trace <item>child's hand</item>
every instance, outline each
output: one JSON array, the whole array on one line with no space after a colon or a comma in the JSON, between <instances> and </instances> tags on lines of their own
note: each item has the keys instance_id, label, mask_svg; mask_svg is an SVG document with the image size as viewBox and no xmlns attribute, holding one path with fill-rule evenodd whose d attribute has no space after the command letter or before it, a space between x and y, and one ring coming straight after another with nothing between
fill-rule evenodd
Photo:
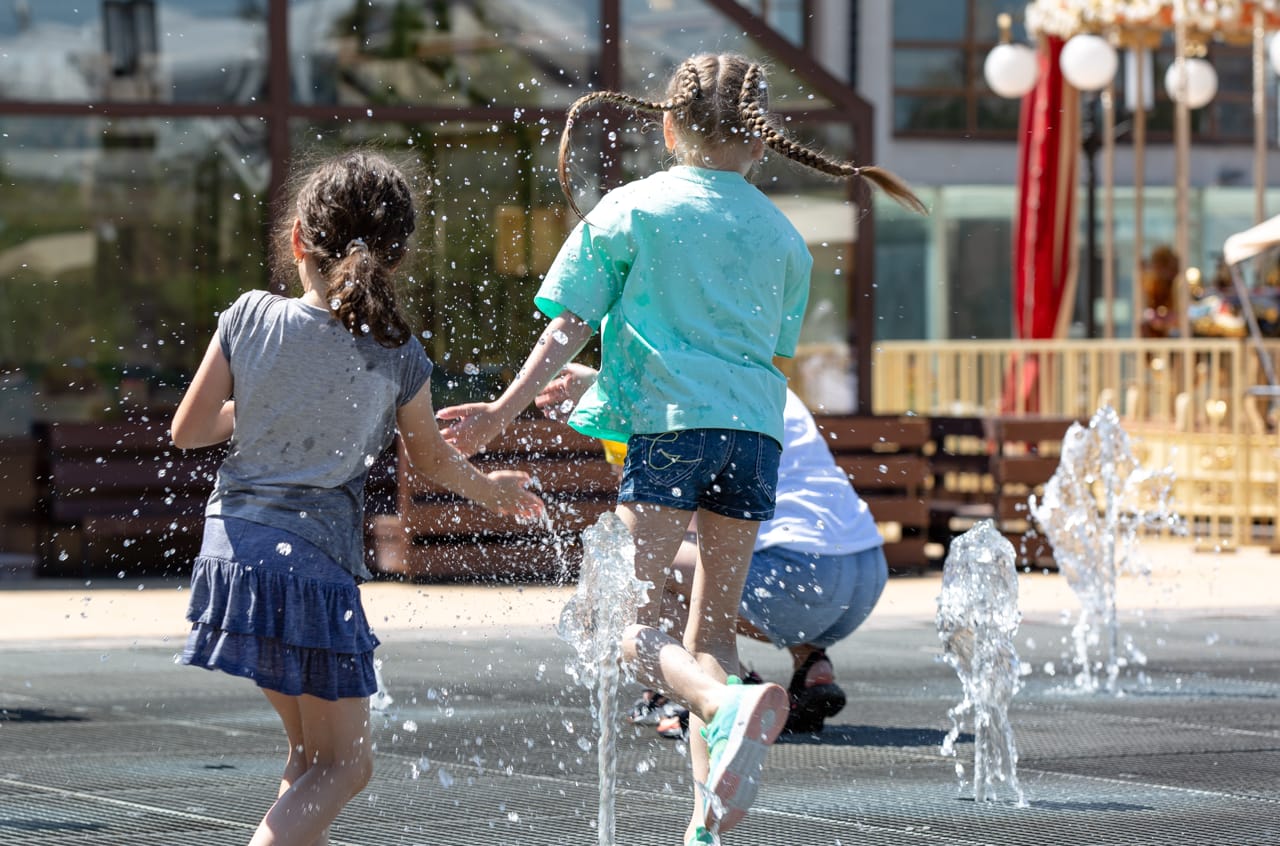
<instances>
[{"instance_id":1,"label":"child's hand","mask_svg":"<svg viewBox=\"0 0 1280 846\"><path fill-rule=\"evenodd\" d=\"M472 456L499 435L504 427L502 421L492 407L492 403L481 402L458 405L440 409L435 412L435 417L443 421L453 421L441 429L441 434L445 440L465 456Z\"/></svg>"},{"instance_id":2,"label":"child's hand","mask_svg":"<svg viewBox=\"0 0 1280 846\"><path fill-rule=\"evenodd\" d=\"M597 376L597 371L585 365L570 363L564 367L556 377L535 397L535 405L551 420L567 420L573 409L586 391L594 382Z\"/></svg>"},{"instance_id":3,"label":"child's hand","mask_svg":"<svg viewBox=\"0 0 1280 846\"><path fill-rule=\"evenodd\" d=\"M496 486L497 494L483 505L496 513L514 517L521 523L532 523L545 521L546 517L545 505L541 499L526 489L531 481L530 475L524 471L500 470L485 474Z\"/></svg>"}]
</instances>

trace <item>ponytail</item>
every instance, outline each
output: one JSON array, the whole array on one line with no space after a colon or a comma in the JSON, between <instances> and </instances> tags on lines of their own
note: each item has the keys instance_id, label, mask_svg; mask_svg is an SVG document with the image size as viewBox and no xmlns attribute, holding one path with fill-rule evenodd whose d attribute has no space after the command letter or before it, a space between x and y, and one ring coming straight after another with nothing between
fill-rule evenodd
<instances>
[{"instance_id":1,"label":"ponytail","mask_svg":"<svg viewBox=\"0 0 1280 846\"><path fill-rule=\"evenodd\" d=\"M854 164L830 158L792 139L779 129L763 101L767 86L761 66L753 63L745 72L739 96L739 110L743 124L749 133L760 138L766 147L801 165L829 175L844 178L863 178L877 186L898 203L909 210L922 214L929 213L923 203L898 176L880 167Z\"/></svg>"},{"instance_id":2,"label":"ponytail","mask_svg":"<svg viewBox=\"0 0 1280 846\"><path fill-rule=\"evenodd\" d=\"M392 348L401 346L410 338L411 331L397 308L393 283L389 272L379 264L363 239L355 238L349 242L345 255L335 263L331 272L326 277L328 284L324 297L331 314L353 335L359 337L370 333L381 346Z\"/></svg>"}]
</instances>

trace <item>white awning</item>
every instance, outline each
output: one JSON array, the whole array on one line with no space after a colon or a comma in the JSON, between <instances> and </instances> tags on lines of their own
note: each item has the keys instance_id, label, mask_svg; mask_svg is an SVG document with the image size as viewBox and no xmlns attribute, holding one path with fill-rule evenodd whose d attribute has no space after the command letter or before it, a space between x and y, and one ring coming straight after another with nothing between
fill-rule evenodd
<instances>
[{"instance_id":1,"label":"white awning","mask_svg":"<svg viewBox=\"0 0 1280 846\"><path fill-rule=\"evenodd\" d=\"M855 204L846 201L806 197L774 196L770 197L801 234L808 245L833 244L845 244L856 241L858 208Z\"/></svg>"},{"instance_id":2,"label":"white awning","mask_svg":"<svg viewBox=\"0 0 1280 846\"><path fill-rule=\"evenodd\" d=\"M1234 265L1251 258L1273 246L1280 245L1280 214L1244 231L1231 236L1226 239L1223 250L1224 258L1228 265Z\"/></svg>"}]
</instances>

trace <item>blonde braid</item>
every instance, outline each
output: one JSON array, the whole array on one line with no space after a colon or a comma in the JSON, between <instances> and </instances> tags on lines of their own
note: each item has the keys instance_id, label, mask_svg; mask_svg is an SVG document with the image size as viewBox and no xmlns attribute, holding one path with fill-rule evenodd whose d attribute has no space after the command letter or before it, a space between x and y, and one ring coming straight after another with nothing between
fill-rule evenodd
<instances>
[{"instance_id":1,"label":"blonde braid","mask_svg":"<svg viewBox=\"0 0 1280 846\"><path fill-rule=\"evenodd\" d=\"M792 139L777 128L768 111L761 103L760 93L766 86L761 66L753 63L744 75L739 101L740 118L749 133L760 138L767 147L801 165L829 175L844 178L864 178L876 185L905 208L926 215L928 210L921 201L900 178L888 171L875 166L862 166L830 158Z\"/></svg>"},{"instance_id":2,"label":"blonde braid","mask_svg":"<svg viewBox=\"0 0 1280 846\"><path fill-rule=\"evenodd\" d=\"M567 164L572 130L581 112L589 106L599 103L612 103L647 112L662 112L675 111L686 107L701 95L701 85L696 64L691 60L685 60L676 71L676 94L661 103L650 101L623 93L608 91L592 92L576 100L569 109L560 142L558 160L558 176L561 187L571 209L579 219L585 219L574 199L570 185Z\"/></svg>"}]
</instances>

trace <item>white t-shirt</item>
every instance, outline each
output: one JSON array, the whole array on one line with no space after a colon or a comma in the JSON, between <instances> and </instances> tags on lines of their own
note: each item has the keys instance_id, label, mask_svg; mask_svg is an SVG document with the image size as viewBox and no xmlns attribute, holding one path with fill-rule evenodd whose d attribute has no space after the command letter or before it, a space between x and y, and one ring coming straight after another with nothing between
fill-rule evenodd
<instances>
[{"instance_id":1,"label":"white t-shirt","mask_svg":"<svg viewBox=\"0 0 1280 846\"><path fill-rule=\"evenodd\" d=\"M826 555L852 554L883 545L883 541L868 506L857 494L844 471L838 467L811 414L796 394L788 388L784 410L784 439L779 470L775 516L761 525L755 549L782 546L798 551Z\"/></svg>"}]
</instances>

